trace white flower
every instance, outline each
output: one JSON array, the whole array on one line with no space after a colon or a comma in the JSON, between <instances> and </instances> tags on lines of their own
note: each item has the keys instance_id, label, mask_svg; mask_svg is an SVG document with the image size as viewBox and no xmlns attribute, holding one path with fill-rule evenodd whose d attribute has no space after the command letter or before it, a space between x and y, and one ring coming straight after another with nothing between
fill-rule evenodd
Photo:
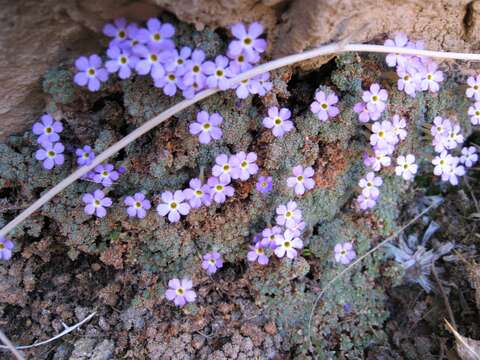
<instances>
[{"instance_id":1,"label":"white flower","mask_svg":"<svg viewBox=\"0 0 480 360\"><path fill-rule=\"evenodd\" d=\"M457 177L465 175L465 167L461 165L458 165L460 161L460 158L456 157L452 157L452 160L450 165L447 171L442 174L442 181L449 181L453 186L458 185L459 182Z\"/></svg>"},{"instance_id":2,"label":"white flower","mask_svg":"<svg viewBox=\"0 0 480 360\"><path fill-rule=\"evenodd\" d=\"M380 187L383 183L383 181L381 177L375 176L375 172L369 172L366 176L365 178L360 179L359 184L359 185L362 189L362 195L365 197L372 198L376 199L379 195L379 191L378 187Z\"/></svg>"},{"instance_id":3,"label":"white flower","mask_svg":"<svg viewBox=\"0 0 480 360\"><path fill-rule=\"evenodd\" d=\"M404 180L408 181L413 180L415 174L417 173L418 167L415 163L415 157L413 154L409 154L406 156L399 156L397 159L397 165L395 169L395 172L397 176L402 176Z\"/></svg>"},{"instance_id":4,"label":"white flower","mask_svg":"<svg viewBox=\"0 0 480 360\"><path fill-rule=\"evenodd\" d=\"M480 102L475 102L474 105L469 107L468 111L468 115L470 115L470 118L472 125L479 125L480 123Z\"/></svg>"},{"instance_id":5,"label":"white flower","mask_svg":"<svg viewBox=\"0 0 480 360\"><path fill-rule=\"evenodd\" d=\"M406 126L406 121L404 118L400 118L399 115L395 115L392 117L392 121L393 133L397 136L398 140L403 140L405 139L407 135L407 131L405 130Z\"/></svg>"},{"instance_id":6,"label":"white flower","mask_svg":"<svg viewBox=\"0 0 480 360\"><path fill-rule=\"evenodd\" d=\"M448 173L450 170L451 165L453 161L453 158L451 154L449 154L446 150L442 151L440 155L436 156L432 161L432 163L435 167L434 168L434 175L439 176L443 176L444 173Z\"/></svg>"},{"instance_id":7,"label":"white flower","mask_svg":"<svg viewBox=\"0 0 480 360\"><path fill-rule=\"evenodd\" d=\"M390 147L388 145L393 145L397 142L397 138L393 131L392 123L386 120L381 122L375 122L372 126L372 134L370 137L370 143L371 145L381 149Z\"/></svg>"}]
</instances>

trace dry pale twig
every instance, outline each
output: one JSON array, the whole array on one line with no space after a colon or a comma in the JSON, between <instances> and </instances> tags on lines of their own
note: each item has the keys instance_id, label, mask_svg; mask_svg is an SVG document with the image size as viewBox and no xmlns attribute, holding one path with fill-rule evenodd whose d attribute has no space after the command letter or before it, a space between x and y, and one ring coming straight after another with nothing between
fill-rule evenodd
<instances>
[{"instance_id":1,"label":"dry pale twig","mask_svg":"<svg viewBox=\"0 0 480 360\"><path fill-rule=\"evenodd\" d=\"M16 358L18 360L24 360L24 357L19 353L17 349L3 332L3 331L0 330L0 339L3 344L2 348L5 348L11 351Z\"/></svg>"},{"instance_id":2,"label":"dry pale twig","mask_svg":"<svg viewBox=\"0 0 480 360\"><path fill-rule=\"evenodd\" d=\"M71 184L80 178L101 163L118 152L132 142L169 118L188 107L220 91L219 89L209 89L201 92L191 99L182 101L148 121L97 156L91 164L78 169L47 192L41 197L0 230L0 236L6 236L11 230L24 221L38 209ZM240 74L231 80L232 84L236 83L279 68L317 57L334 54L348 52L396 53L431 57L438 58L480 61L480 54L447 52L414 49L412 48L390 47L380 45L332 43L324 46L301 53L288 56L262 64Z\"/></svg>"},{"instance_id":3,"label":"dry pale twig","mask_svg":"<svg viewBox=\"0 0 480 360\"><path fill-rule=\"evenodd\" d=\"M47 340L36 343L29 345L23 345L14 347L14 349L21 350L29 349L32 348L44 345L58 339L71 332L78 328L82 325L87 322L96 315L95 311L88 316L84 319L78 323L72 326L67 326L67 325L63 323L64 328L66 328L62 332L51 338ZM5 348L3 349L9 348L10 350L10 347L4 345L0 345L0 348Z\"/></svg>"}]
</instances>

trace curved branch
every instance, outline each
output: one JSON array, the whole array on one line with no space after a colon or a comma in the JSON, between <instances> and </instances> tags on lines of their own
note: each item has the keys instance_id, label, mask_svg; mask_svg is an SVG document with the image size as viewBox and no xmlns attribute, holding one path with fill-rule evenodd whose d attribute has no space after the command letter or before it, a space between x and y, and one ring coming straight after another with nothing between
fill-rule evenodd
<instances>
[{"instance_id":1,"label":"curved branch","mask_svg":"<svg viewBox=\"0 0 480 360\"><path fill-rule=\"evenodd\" d=\"M48 191L4 227L0 231L0 236L5 236L13 229L25 220L46 203L68 186L80 178L101 163L112 156L132 142L169 118L188 107L220 91L219 89L207 89L199 93L191 99L182 101L151 119L97 156L90 165L81 167ZM480 61L480 54L448 52L444 52L406 48L390 47L380 45L358 44L347 44L333 43L331 44L297 54L288 56L262 64L238 75L231 80L232 84L254 77L260 74L316 57L346 52L360 52L393 53L462 60Z\"/></svg>"}]
</instances>

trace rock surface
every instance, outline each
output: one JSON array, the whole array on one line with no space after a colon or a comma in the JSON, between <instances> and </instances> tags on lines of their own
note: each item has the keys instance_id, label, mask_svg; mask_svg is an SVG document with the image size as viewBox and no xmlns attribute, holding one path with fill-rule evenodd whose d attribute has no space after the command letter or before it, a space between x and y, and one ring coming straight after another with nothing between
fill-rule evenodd
<instances>
[{"instance_id":1,"label":"rock surface","mask_svg":"<svg viewBox=\"0 0 480 360\"><path fill-rule=\"evenodd\" d=\"M300 51L312 46L340 40L364 42L374 40L386 34L401 30L414 38L425 39L428 48L445 50L468 51L478 49L480 39L479 2L466 0L425 2L416 0L404 2L365 0L219 0L146 0L142 1L128 0L89 0L85 1L69 0L60 2L53 0L38 2L31 0L9 1L3 0L0 18L2 25L0 33L0 45L3 50L0 56L0 81L3 85L0 89L0 140L10 134L24 129L45 109L41 91L42 77L49 68L61 62L70 65L75 57L83 53L100 51L101 39L100 32L104 21L120 16L127 16L133 20L145 19L166 10L173 13L181 20L194 24L198 30L206 26L225 27L237 21L261 21L267 27L271 44L270 54L275 57Z\"/></svg>"}]
</instances>

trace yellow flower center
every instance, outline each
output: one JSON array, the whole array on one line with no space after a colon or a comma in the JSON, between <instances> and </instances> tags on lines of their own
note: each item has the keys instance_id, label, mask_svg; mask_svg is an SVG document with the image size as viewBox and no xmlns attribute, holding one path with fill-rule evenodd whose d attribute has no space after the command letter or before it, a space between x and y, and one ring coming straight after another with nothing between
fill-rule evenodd
<instances>
[{"instance_id":1,"label":"yellow flower center","mask_svg":"<svg viewBox=\"0 0 480 360\"><path fill-rule=\"evenodd\" d=\"M99 207L101 204L100 200L96 199L95 198L94 202L93 202L95 207Z\"/></svg>"},{"instance_id":2,"label":"yellow flower center","mask_svg":"<svg viewBox=\"0 0 480 360\"><path fill-rule=\"evenodd\" d=\"M298 182L302 182L304 179L305 178L301 175L299 176L297 176L297 180Z\"/></svg>"},{"instance_id":3,"label":"yellow flower center","mask_svg":"<svg viewBox=\"0 0 480 360\"><path fill-rule=\"evenodd\" d=\"M178 204L174 201L170 203L170 208L172 209L176 209L178 205Z\"/></svg>"},{"instance_id":4,"label":"yellow flower center","mask_svg":"<svg viewBox=\"0 0 480 360\"><path fill-rule=\"evenodd\" d=\"M403 167L404 169L408 169L409 165L408 164L404 164Z\"/></svg>"},{"instance_id":5,"label":"yellow flower center","mask_svg":"<svg viewBox=\"0 0 480 360\"><path fill-rule=\"evenodd\" d=\"M404 81L409 81L409 79L410 79L408 75L406 75L403 77Z\"/></svg>"},{"instance_id":6,"label":"yellow flower center","mask_svg":"<svg viewBox=\"0 0 480 360\"><path fill-rule=\"evenodd\" d=\"M240 62L241 63L245 61L245 57L243 55L239 55L237 58L237 62Z\"/></svg>"},{"instance_id":7,"label":"yellow flower center","mask_svg":"<svg viewBox=\"0 0 480 360\"><path fill-rule=\"evenodd\" d=\"M104 171L100 174L104 177L108 177L109 173L106 171Z\"/></svg>"},{"instance_id":8,"label":"yellow flower center","mask_svg":"<svg viewBox=\"0 0 480 360\"><path fill-rule=\"evenodd\" d=\"M159 33L155 33L153 36L153 40L156 41L162 40L161 39L161 35Z\"/></svg>"},{"instance_id":9,"label":"yellow flower center","mask_svg":"<svg viewBox=\"0 0 480 360\"><path fill-rule=\"evenodd\" d=\"M178 58L180 59L177 59L177 64L179 65L183 65L184 61L182 58Z\"/></svg>"},{"instance_id":10,"label":"yellow flower center","mask_svg":"<svg viewBox=\"0 0 480 360\"><path fill-rule=\"evenodd\" d=\"M478 90L479 86L478 88L478 85L474 85L473 88L474 90Z\"/></svg>"},{"instance_id":11,"label":"yellow flower center","mask_svg":"<svg viewBox=\"0 0 480 360\"><path fill-rule=\"evenodd\" d=\"M198 73L200 71L200 67L198 65L194 65L192 69L193 72Z\"/></svg>"},{"instance_id":12,"label":"yellow flower center","mask_svg":"<svg viewBox=\"0 0 480 360\"><path fill-rule=\"evenodd\" d=\"M288 218L292 217L293 215L291 211L287 211L285 214L285 217Z\"/></svg>"},{"instance_id":13,"label":"yellow flower center","mask_svg":"<svg viewBox=\"0 0 480 360\"><path fill-rule=\"evenodd\" d=\"M215 190L218 192L222 191L224 187L222 187L224 186L219 184L215 186Z\"/></svg>"},{"instance_id":14,"label":"yellow flower center","mask_svg":"<svg viewBox=\"0 0 480 360\"><path fill-rule=\"evenodd\" d=\"M243 160L241 163L241 166L244 170L248 165L247 161Z\"/></svg>"},{"instance_id":15,"label":"yellow flower center","mask_svg":"<svg viewBox=\"0 0 480 360\"><path fill-rule=\"evenodd\" d=\"M379 131L378 134L379 137L382 138L386 135L385 134L384 131Z\"/></svg>"},{"instance_id":16,"label":"yellow flower center","mask_svg":"<svg viewBox=\"0 0 480 360\"><path fill-rule=\"evenodd\" d=\"M264 252L263 248L258 248L255 250L257 254L263 254Z\"/></svg>"},{"instance_id":17,"label":"yellow flower center","mask_svg":"<svg viewBox=\"0 0 480 360\"><path fill-rule=\"evenodd\" d=\"M262 183L261 181L261 186L263 187L267 187L267 182L263 181Z\"/></svg>"},{"instance_id":18,"label":"yellow flower center","mask_svg":"<svg viewBox=\"0 0 480 360\"><path fill-rule=\"evenodd\" d=\"M282 123L282 119L280 117L276 117L274 120L275 125L280 125Z\"/></svg>"},{"instance_id":19,"label":"yellow flower center","mask_svg":"<svg viewBox=\"0 0 480 360\"><path fill-rule=\"evenodd\" d=\"M289 241L285 241L284 244L285 249L286 248L290 248L291 246L291 242Z\"/></svg>"},{"instance_id":20,"label":"yellow flower center","mask_svg":"<svg viewBox=\"0 0 480 360\"><path fill-rule=\"evenodd\" d=\"M480 111L477 110L475 113L476 116L480 116Z\"/></svg>"},{"instance_id":21,"label":"yellow flower center","mask_svg":"<svg viewBox=\"0 0 480 360\"><path fill-rule=\"evenodd\" d=\"M52 128L50 127L46 127L45 129L45 133L48 134L52 133Z\"/></svg>"},{"instance_id":22,"label":"yellow flower center","mask_svg":"<svg viewBox=\"0 0 480 360\"><path fill-rule=\"evenodd\" d=\"M149 57L151 62L157 62L158 58L156 54L150 54L150 55Z\"/></svg>"},{"instance_id":23,"label":"yellow flower center","mask_svg":"<svg viewBox=\"0 0 480 360\"><path fill-rule=\"evenodd\" d=\"M323 109L327 109L328 108L328 104L326 103L322 103L321 106Z\"/></svg>"},{"instance_id":24,"label":"yellow flower center","mask_svg":"<svg viewBox=\"0 0 480 360\"><path fill-rule=\"evenodd\" d=\"M126 37L126 32L124 30L120 30L118 33L118 37L122 39Z\"/></svg>"},{"instance_id":25,"label":"yellow flower center","mask_svg":"<svg viewBox=\"0 0 480 360\"><path fill-rule=\"evenodd\" d=\"M223 167L224 172L226 172L230 170L230 166L227 164L226 163Z\"/></svg>"},{"instance_id":26,"label":"yellow flower center","mask_svg":"<svg viewBox=\"0 0 480 360\"><path fill-rule=\"evenodd\" d=\"M219 77L223 77L224 73L223 70L219 69L216 71L216 76Z\"/></svg>"},{"instance_id":27,"label":"yellow flower center","mask_svg":"<svg viewBox=\"0 0 480 360\"><path fill-rule=\"evenodd\" d=\"M137 201L136 203L135 201L135 206L134 204L135 208L139 208L138 209L142 207L142 204L141 203Z\"/></svg>"},{"instance_id":28,"label":"yellow flower center","mask_svg":"<svg viewBox=\"0 0 480 360\"><path fill-rule=\"evenodd\" d=\"M198 190L198 188L195 192L195 194L198 198L199 197L203 196L203 192L202 190Z\"/></svg>"},{"instance_id":29,"label":"yellow flower center","mask_svg":"<svg viewBox=\"0 0 480 360\"><path fill-rule=\"evenodd\" d=\"M174 81L176 79L175 75L170 73L168 76L168 78L170 81Z\"/></svg>"},{"instance_id":30,"label":"yellow flower center","mask_svg":"<svg viewBox=\"0 0 480 360\"><path fill-rule=\"evenodd\" d=\"M428 74L427 77L428 80L432 80L433 78L434 77L430 74Z\"/></svg>"},{"instance_id":31,"label":"yellow flower center","mask_svg":"<svg viewBox=\"0 0 480 360\"><path fill-rule=\"evenodd\" d=\"M177 288L176 290L176 294L181 296L182 295L184 294L184 289L182 288Z\"/></svg>"},{"instance_id":32,"label":"yellow flower center","mask_svg":"<svg viewBox=\"0 0 480 360\"><path fill-rule=\"evenodd\" d=\"M126 64L127 62L127 58L125 56L121 56L120 59L120 63L122 64Z\"/></svg>"},{"instance_id":33,"label":"yellow flower center","mask_svg":"<svg viewBox=\"0 0 480 360\"><path fill-rule=\"evenodd\" d=\"M53 150L49 150L51 151L48 151L47 155L49 155L47 156L51 158L55 157L55 152Z\"/></svg>"},{"instance_id":34,"label":"yellow flower center","mask_svg":"<svg viewBox=\"0 0 480 360\"><path fill-rule=\"evenodd\" d=\"M379 99L377 95L373 95L372 98L373 101L376 102L379 100Z\"/></svg>"},{"instance_id":35,"label":"yellow flower center","mask_svg":"<svg viewBox=\"0 0 480 360\"><path fill-rule=\"evenodd\" d=\"M2 250L6 247L5 246L4 244L0 242L0 250Z\"/></svg>"},{"instance_id":36,"label":"yellow flower center","mask_svg":"<svg viewBox=\"0 0 480 360\"><path fill-rule=\"evenodd\" d=\"M210 123L204 123L203 126L204 130L209 130L211 127Z\"/></svg>"},{"instance_id":37,"label":"yellow flower center","mask_svg":"<svg viewBox=\"0 0 480 360\"><path fill-rule=\"evenodd\" d=\"M216 263L214 259L211 259L209 260L210 264L215 265L215 263Z\"/></svg>"},{"instance_id":38,"label":"yellow flower center","mask_svg":"<svg viewBox=\"0 0 480 360\"><path fill-rule=\"evenodd\" d=\"M253 40L249 37L245 37L243 41L245 45L251 45L253 42Z\"/></svg>"},{"instance_id":39,"label":"yellow flower center","mask_svg":"<svg viewBox=\"0 0 480 360\"><path fill-rule=\"evenodd\" d=\"M87 71L88 75L90 76L94 76L95 74L95 69L93 68L89 68Z\"/></svg>"}]
</instances>

